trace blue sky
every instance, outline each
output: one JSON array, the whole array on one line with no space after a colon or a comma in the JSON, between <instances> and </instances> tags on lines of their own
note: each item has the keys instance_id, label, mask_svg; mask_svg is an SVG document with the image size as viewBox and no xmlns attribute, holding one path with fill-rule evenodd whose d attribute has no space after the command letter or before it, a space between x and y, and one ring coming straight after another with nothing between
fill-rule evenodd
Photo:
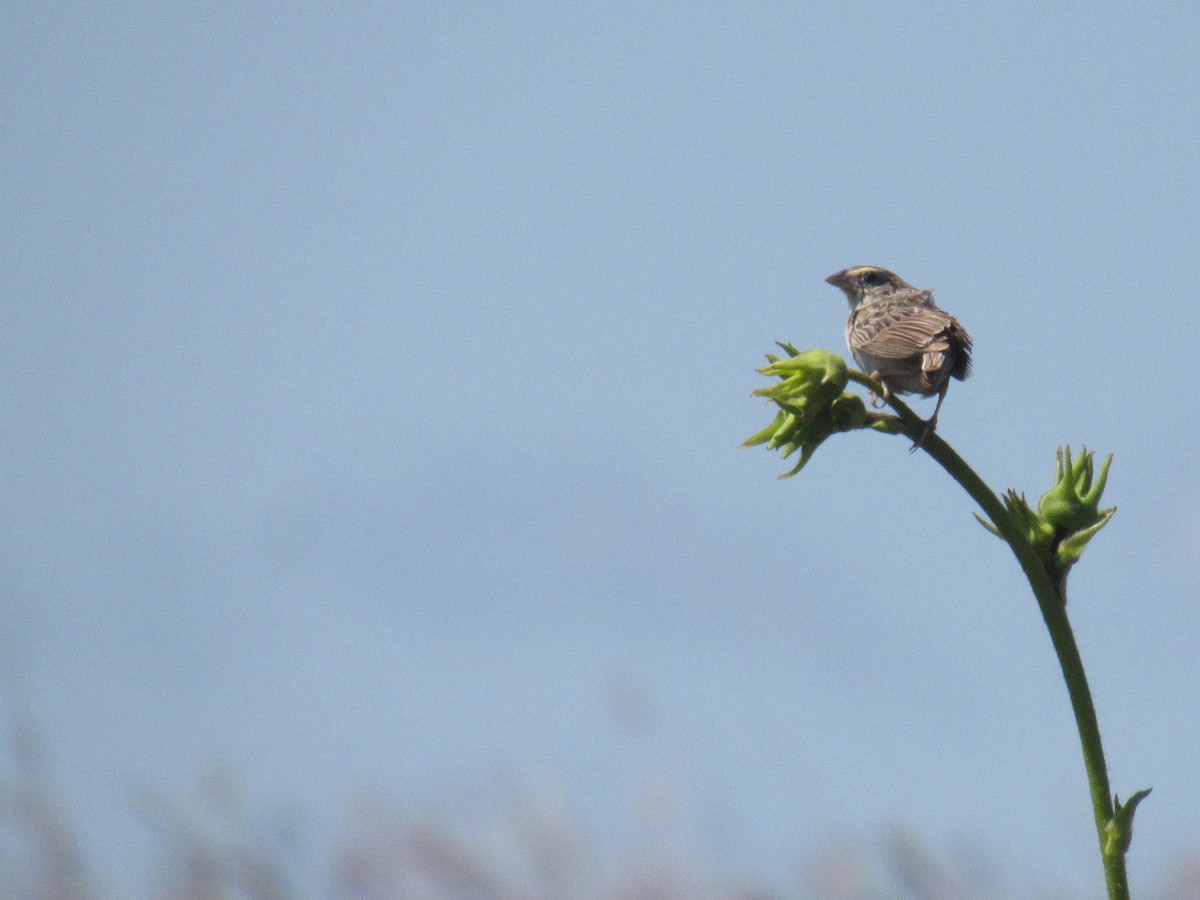
<instances>
[{"instance_id":1,"label":"blue sky","mask_svg":"<svg viewBox=\"0 0 1200 900\"><path fill-rule=\"evenodd\" d=\"M946 852L973 840L1034 881L1098 886L1090 807L1066 697L1039 615L1006 548L972 522L972 503L929 461L898 440L858 433L829 441L799 479L779 483L780 460L737 445L769 419L754 370L776 339L841 350L846 301L822 278L850 264L883 264L936 295L975 335L976 376L951 388L939 430L996 487L1042 493L1060 443L1116 454L1108 497L1120 510L1072 576L1072 615L1096 696L1116 791L1156 787L1140 814L1130 865L1135 886L1198 842L1200 479L1192 467L1200 128L1196 7L1189 4L815 4L247 4L222 12L145 5L9 4L2 12L4 265L0 267L0 376L3 380L0 611L6 645L98 866L135 881L146 841L123 807L139 786L179 793L215 760L238 769L257 796L299 804L315 836L336 836L363 784L380 787L403 809L514 773L557 785L602 838L619 842L633 795L660 778L687 811L692 844L712 865L791 888L797 859L831 827L865 835L891 821L911 823ZM618 697L649 702L648 735L632 736L617 723Z\"/></svg>"}]
</instances>

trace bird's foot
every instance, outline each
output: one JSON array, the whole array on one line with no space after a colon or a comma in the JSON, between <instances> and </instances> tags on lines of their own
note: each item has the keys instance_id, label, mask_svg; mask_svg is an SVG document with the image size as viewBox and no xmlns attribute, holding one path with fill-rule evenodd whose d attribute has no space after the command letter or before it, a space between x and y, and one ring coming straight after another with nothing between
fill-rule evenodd
<instances>
[{"instance_id":1,"label":"bird's foot","mask_svg":"<svg viewBox=\"0 0 1200 900\"><path fill-rule=\"evenodd\" d=\"M913 453L922 447L925 441L936 429L937 416L936 413L926 423L920 435L910 448L908 452Z\"/></svg>"}]
</instances>

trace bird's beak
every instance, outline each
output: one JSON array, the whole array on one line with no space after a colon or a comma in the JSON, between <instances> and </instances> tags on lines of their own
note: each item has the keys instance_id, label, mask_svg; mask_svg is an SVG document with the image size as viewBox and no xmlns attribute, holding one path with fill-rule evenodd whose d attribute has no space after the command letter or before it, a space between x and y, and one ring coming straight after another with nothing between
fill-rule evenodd
<instances>
[{"instance_id":1,"label":"bird's beak","mask_svg":"<svg viewBox=\"0 0 1200 900\"><path fill-rule=\"evenodd\" d=\"M846 269L837 272L826 278L825 281L830 284L839 288L845 289L848 283L848 277L851 270Z\"/></svg>"}]
</instances>

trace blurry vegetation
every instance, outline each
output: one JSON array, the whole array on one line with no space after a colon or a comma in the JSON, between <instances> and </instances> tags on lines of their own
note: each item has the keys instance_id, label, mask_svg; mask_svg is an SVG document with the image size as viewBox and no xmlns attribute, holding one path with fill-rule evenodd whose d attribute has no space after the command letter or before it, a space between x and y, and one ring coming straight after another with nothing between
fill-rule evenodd
<instances>
[{"instance_id":1,"label":"blurry vegetation","mask_svg":"<svg viewBox=\"0 0 1200 900\"><path fill-rule=\"evenodd\" d=\"M237 774L227 769L215 769L201 778L194 799L184 803L144 792L136 803L136 813L157 839L156 886L149 894L158 900L297 900L313 895L298 888L306 880L304 848L300 836L299 817L285 810L269 809L265 813L250 803Z\"/></svg>"},{"instance_id":2,"label":"blurry vegetation","mask_svg":"<svg viewBox=\"0 0 1200 900\"><path fill-rule=\"evenodd\" d=\"M19 900L83 900L94 896L87 887L85 869L78 839L53 790L47 755L31 716L13 703L1 725L6 726L7 733L0 759L0 898Z\"/></svg>"},{"instance_id":3,"label":"blurry vegetation","mask_svg":"<svg viewBox=\"0 0 1200 900\"><path fill-rule=\"evenodd\" d=\"M1017 900L1073 900L1086 895L1014 885L993 862L962 853L952 862L945 862L910 829L894 828L875 840L847 839L797 856L796 885L784 894L698 872L694 864L680 862L672 841L641 835L635 852L607 861L564 806L536 798L533 789L487 792L449 803L427 818L399 812L376 791L354 809L345 835L332 847L304 848L297 816L281 810L264 811L248 800L246 788L231 773L216 771L200 781L198 795L184 802L145 794L132 808L153 835L156 852L153 882L138 895L155 900L631 900ZM121 860L98 860L94 872L84 863L81 840L51 779L48 754L29 715L8 710L0 771L0 900L109 900L92 878L120 865ZM1154 900L1200 900L1200 853L1179 860L1150 897Z\"/></svg>"}]
</instances>

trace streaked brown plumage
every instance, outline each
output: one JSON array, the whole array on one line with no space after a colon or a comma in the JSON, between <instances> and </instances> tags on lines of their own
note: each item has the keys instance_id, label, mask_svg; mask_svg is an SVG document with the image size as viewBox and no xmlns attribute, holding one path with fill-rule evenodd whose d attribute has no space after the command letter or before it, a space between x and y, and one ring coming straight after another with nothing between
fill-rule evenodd
<instances>
[{"instance_id":1,"label":"streaked brown plumage","mask_svg":"<svg viewBox=\"0 0 1200 900\"><path fill-rule=\"evenodd\" d=\"M937 404L917 447L934 428L951 377L964 381L971 372L972 337L954 317L935 305L931 291L914 288L889 270L870 266L846 268L828 277L827 282L841 289L847 297L851 311L846 327L846 338L849 349L861 368L880 382L884 402L894 393L918 393L925 396L939 395Z\"/></svg>"}]
</instances>

